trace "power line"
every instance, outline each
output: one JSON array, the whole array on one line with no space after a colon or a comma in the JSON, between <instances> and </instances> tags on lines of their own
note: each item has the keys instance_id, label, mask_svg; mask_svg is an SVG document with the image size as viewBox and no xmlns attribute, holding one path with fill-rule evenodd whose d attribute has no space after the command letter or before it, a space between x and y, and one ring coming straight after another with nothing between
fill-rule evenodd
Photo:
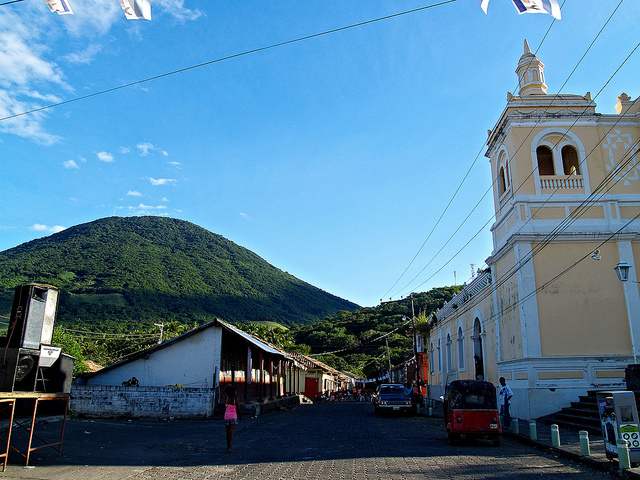
<instances>
[{"instance_id":1,"label":"power line","mask_svg":"<svg viewBox=\"0 0 640 480\"><path fill-rule=\"evenodd\" d=\"M398 293L403 291L424 271L444 248L452 239L455 234L460 230L462 226L468 219L473 211L477 208L494 186L498 179L497 177L489 187L464 220L458 227L455 231L444 244L442 247L420 271L415 275L413 279L406 284ZM620 1L608 18L592 41L589 46L580 59L568 77L564 82L559 90L561 91L569 80L592 47L601 34L604 29L608 24L624 0L620 0ZM435 276L438 273L458 255L462 250L468 246L471 240L475 239L480 232L490 223L493 216L481 227L480 231L473 236L470 241L467 242L462 249L458 250L452 258L451 258L426 280L419 285L413 288L418 288ZM639 43L616 70L614 73L600 90L594 99L594 101L597 97L625 63L640 45ZM518 148L515 152L514 155L520 150L533 131L540 121L540 119L538 119L535 125L531 127L529 132ZM518 191L533 174L537 168L536 167L529 175L521 184L522 185L518 189ZM560 95L558 92L553 98L549 104L550 107L553 103ZM466 178L469 172L468 171L454 195L455 196ZM399 280L404 274L409 267L407 267L401 276L394 284L395 287ZM472 164L472 169L480 154L479 152ZM569 129L570 130L576 124L578 119L582 116L582 113ZM427 239L432 235L430 234L433 233L433 228ZM445 210L450 206L451 200ZM442 215L436 224L437 225L440 221ZM555 194L558 189L551 194L551 195ZM417 253L414 257L414 261L417 256ZM539 46L536 52L539 50L540 46ZM423 245L426 243L426 239ZM549 29L552 27L550 25ZM547 30L548 35L549 30ZM516 191L513 195L515 195ZM546 39L546 33L545 36Z\"/></svg>"},{"instance_id":2,"label":"power line","mask_svg":"<svg viewBox=\"0 0 640 480\"><path fill-rule=\"evenodd\" d=\"M0 121L3 121L60 106L76 102L148 82L192 70L224 61L272 49L324 36L394 18L449 4L458 0L445 0L445 1L369 20L293 39L245 51L187 67L168 72L100 91L30 110L0 118Z\"/></svg>"},{"instance_id":3,"label":"power line","mask_svg":"<svg viewBox=\"0 0 640 480\"><path fill-rule=\"evenodd\" d=\"M103 340L138 340L142 339L151 338L157 339L158 336L157 333L149 334L120 334L110 333L94 332L82 330L68 329L60 327L59 328L60 331L74 333L78 335L83 338Z\"/></svg>"},{"instance_id":4,"label":"power line","mask_svg":"<svg viewBox=\"0 0 640 480\"><path fill-rule=\"evenodd\" d=\"M409 319L394 329L374 339L361 343L358 345L353 347L345 348L328 352L318 353L305 355L311 357L319 356L338 353L346 351L355 350L364 346L369 345L377 341L387 337L412 321Z\"/></svg>"},{"instance_id":5,"label":"power line","mask_svg":"<svg viewBox=\"0 0 640 480\"><path fill-rule=\"evenodd\" d=\"M447 265L478 236L493 219L493 214L482 226L470 240L461 248L444 264L428 278L415 288L418 288L423 285L431 279ZM608 130L596 145L585 157L580 163L579 166L581 167L585 164L587 160L595 150L600 141L604 139L622 119L623 115L628 111L631 106L631 104L616 121L612 127ZM527 219L514 235L519 233L534 217L536 212L543 208L546 204L550 202L552 197L559 190L559 186L536 210L529 219ZM620 65L598 93L594 99L598 96L619 70L622 66L640 46L640 42L626 58L621 65ZM583 201L581 205L590 200L588 199L600 189L602 184L612 177L606 177L603 181L585 201ZM533 174L537 168L537 166L525 179L517 190L512 194L515 195L524 184ZM575 125L584 112L584 110L569 128L568 131ZM495 184L496 179L485 193L482 198L493 188L493 184ZM623 162L621 161L615 169L617 171L620 169ZM623 164L626 165L633 158L631 157ZM566 218L560 225L561 225L568 220ZM521 144L518 150L521 148L523 144ZM447 242L447 243L451 240L451 236ZM554 231L559 227L557 225ZM562 140L558 140L557 144ZM552 231L549 235L553 234L553 231ZM576 211L581 207L579 206ZM478 202L477 207L480 202Z\"/></svg>"},{"instance_id":6,"label":"power line","mask_svg":"<svg viewBox=\"0 0 640 480\"><path fill-rule=\"evenodd\" d=\"M405 269L394 283L382 297L383 298L387 296L394 288L400 280L406 273L423 249L444 216L453 202L477 161L484 150L484 142L479 151L447 204L445 208L422 244ZM536 50L536 55L544 42L548 34L555 22L555 18L554 18L548 28ZM412 282L421 274L436 257L439 252L443 249L441 249L434 255L428 263L408 284ZM464 223L463 221L456 232L461 228ZM478 206L480 202L478 202L472 211ZM486 193L484 194L480 201L485 197ZM407 284L401 291L408 286ZM564 7L564 1L562 5ZM445 244L442 248L447 245Z\"/></svg>"},{"instance_id":7,"label":"power line","mask_svg":"<svg viewBox=\"0 0 640 480\"><path fill-rule=\"evenodd\" d=\"M494 285L492 289L479 296L474 298L473 306L469 303L465 308L455 312L459 315L465 314L481 301L493 294L493 291L503 285L536 255L551 242L550 237L555 238L586 212L586 211L596 200L589 200L593 197L597 195L604 186L609 185L606 191L600 195L600 198L625 177L618 178L612 185L610 182L620 170L630 163L639 151L629 151L627 155L627 159L623 158L616 168L609 173L592 194L579 205L569 218L569 223L566 218L560 225L565 224L561 231L557 226L552 233L548 235L542 240L540 248L534 249L507 271L497 284ZM593 249L590 249L580 260L570 267L564 270L561 275L555 277L517 301L503 309L502 314L514 309L518 305L534 295L539 291L573 268L581 261L591 256ZM626 223L618 230L610 235L595 248L599 248L612 239L634 221L640 218L640 213ZM499 316L498 311L495 314L483 321L483 325ZM633 145L633 148L637 148L640 143L640 140ZM464 330L471 331L473 327Z\"/></svg>"}]
</instances>

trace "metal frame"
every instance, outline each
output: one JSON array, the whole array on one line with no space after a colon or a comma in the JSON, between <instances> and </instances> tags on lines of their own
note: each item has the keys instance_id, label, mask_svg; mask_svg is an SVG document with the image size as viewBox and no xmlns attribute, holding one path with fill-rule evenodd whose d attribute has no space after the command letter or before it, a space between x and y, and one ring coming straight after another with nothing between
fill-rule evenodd
<instances>
[{"instance_id":1,"label":"metal frame","mask_svg":"<svg viewBox=\"0 0 640 480\"><path fill-rule=\"evenodd\" d=\"M6 471L6 467L8 459L9 450L15 409L15 398L0 398L0 404L10 403L11 411L8 417L8 427L0 432L0 434L4 434L6 431L7 435L6 440L0 437L0 439L6 446L4 453L0 453L0 459L3 459L3 472Z\"/></svg>"},{"instance_id":2,"label":"metal frame","mask_svg":"<svg viewBox=\"0 0 640 480\"><path fill-rule=\"evenodd\" d=\"M60 458L68 410L70 393L60 393L0 392L0 402L13 402L13 405L10 419L9 434L7 441L7 452L3 455L0 454L1 459L4 455L5 468L8 454L10 448L24 457L26 461L25 466L28 466L31 453L36 450L50 447L58 452ZM64 401L64 409L62 426L59 441L51 443L49 443L34 433L38 408L39 404L45 401ZM23 428L29 432L27 447L24 452L10 444L11 428L13 425ZM33 409L30 417L21 422L15 421L15 404L16 400L22 400L33 401ZM38 440L44 444L33 447L34 436Z\"/></svg>"}]
</instances>

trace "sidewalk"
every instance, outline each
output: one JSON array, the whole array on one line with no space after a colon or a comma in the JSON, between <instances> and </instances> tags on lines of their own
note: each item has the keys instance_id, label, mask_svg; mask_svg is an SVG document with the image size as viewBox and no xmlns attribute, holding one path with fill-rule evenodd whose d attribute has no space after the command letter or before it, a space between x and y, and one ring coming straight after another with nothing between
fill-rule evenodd
<instances>
[{"instance_id":1,"label":"sidewalk","mask_svg":"<svg viewBox=\"0 0 640 480\"><path fill-rule=\"evenodd\" d=\"M610 460L606 457L603 438L597 435L589 434L590 456L581 455L579 432L560 427L560 448L552 447L551 428L549 424L541 423L537 424L537 440L531 440L529 433L529 422L522 419L519 423L519 435L510 430L504 430L503 435L520 443L527 444L548 452L552 452L560 456L586 465L597 470L609 473L622 478L640 480L640 467L632 468L628 470L620 470L618 460Z\"/></svg>"}]
</instances>

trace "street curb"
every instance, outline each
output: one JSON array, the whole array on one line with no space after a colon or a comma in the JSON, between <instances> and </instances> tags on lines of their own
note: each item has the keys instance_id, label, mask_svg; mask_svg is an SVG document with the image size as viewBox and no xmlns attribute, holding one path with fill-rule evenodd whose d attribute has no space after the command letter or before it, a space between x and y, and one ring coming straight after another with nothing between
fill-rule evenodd
<instances>
[{"instance_id":1,"label":"street curb","mask_svg":"<svg viewBox=\"0 0 640 480\"><path fill-rule=\"evenodd\" d=\"M503 436L518 442L544 451L548 453L552 453L575 462L583 464L593 469L616 476L616 477L629 479L640 480L640 474L630 470L621 470L618 466L617 462L611 461L605 462L594 459L588 456L580 455L569 451L536 441L530 439L521 435L503 431Z\"/></svg>"}]
</instances>

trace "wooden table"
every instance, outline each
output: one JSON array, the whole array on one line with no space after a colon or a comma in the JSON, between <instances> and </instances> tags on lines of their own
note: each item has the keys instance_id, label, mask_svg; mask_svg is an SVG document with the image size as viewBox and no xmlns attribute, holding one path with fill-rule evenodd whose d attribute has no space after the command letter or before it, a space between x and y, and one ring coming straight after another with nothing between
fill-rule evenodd
<instances>
[{"instance_id":1,"label":"wooden table","mask_svg":"<svg viewBox=\"0 0 640 480\"><path fill-rule=\"evenodd\" d=\"M17 452L24 457L26 461L25 465L28 466L31 452L39 449L51 447L58 452L58 457L60 457L69 403L70 393L46 393L24 392L0 392L0 409L3 403L10 404L10 412L7 416L9 423L8 428L0 434L7 433L6 446L5 453L0 453L0 459L4 459L3 472L6 467L7 459L10 448ZM34 433L38 408L41 402L49 402L51 401L64 402L63 419L59 441L53 443L49 443ZM11 444L12 427L21 427L29 432L27 447L25 451L22 451ZM15 408L17 400L27 406L31 416L19 421L15 417ZM34 446L34 436L41 444ZM4 442L4 438L0 438L0 441Z\"/></svg>"}]
</instances>

